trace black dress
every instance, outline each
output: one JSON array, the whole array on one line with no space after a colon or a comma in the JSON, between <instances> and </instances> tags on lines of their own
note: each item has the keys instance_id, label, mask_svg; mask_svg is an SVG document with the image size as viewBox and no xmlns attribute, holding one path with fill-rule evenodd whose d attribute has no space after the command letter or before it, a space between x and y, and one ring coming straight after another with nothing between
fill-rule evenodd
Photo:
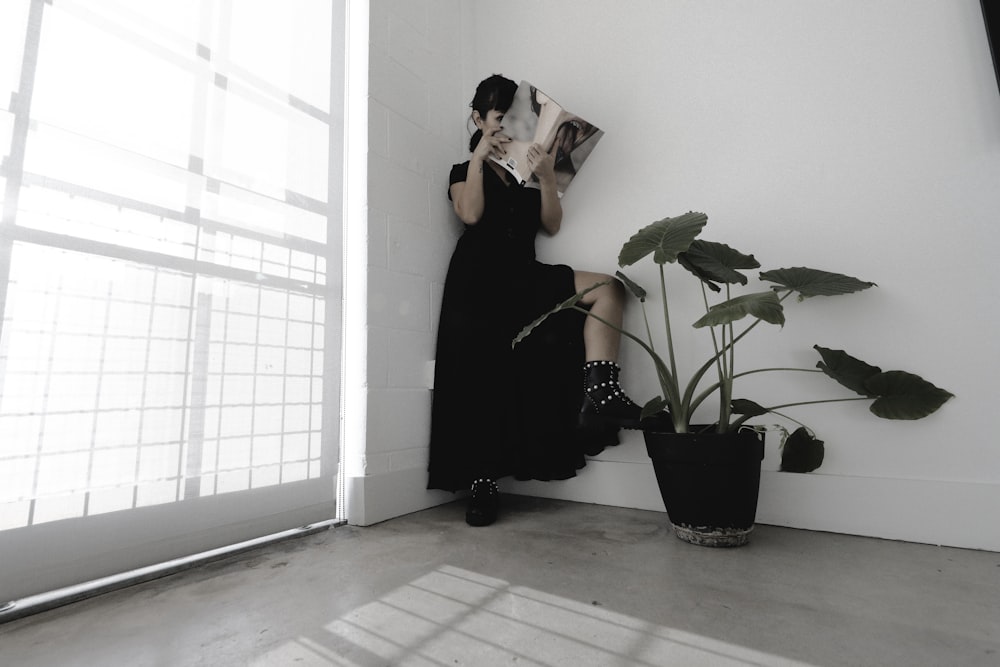
<instances>
[{"instance_id":1,"label":"black dress","mask_svg":"<svg viewBox=\"0 0 1000 667\"><path fill-rule=\"evenodd\" d=\"M584 454L596 454L606 445L617 444L617 430L597 432L578 429L577 422L583 396L583 367L585 353L582 334L585 314L566 310L550 318L512 350L512 339L526 325L575 293L574 272L569 266L542 264L535 257L535 238L541 227L541 191L509 183L488 166L484 166L484 215L476 225L466 225L453 254L446 278L438 333L432 413L428 488L454 491L469 488L472 481L481 477L549 480L573 477L585 464ZM466 180L469 162L452 166L449 185Z\"/></svg>"}]
</instances>

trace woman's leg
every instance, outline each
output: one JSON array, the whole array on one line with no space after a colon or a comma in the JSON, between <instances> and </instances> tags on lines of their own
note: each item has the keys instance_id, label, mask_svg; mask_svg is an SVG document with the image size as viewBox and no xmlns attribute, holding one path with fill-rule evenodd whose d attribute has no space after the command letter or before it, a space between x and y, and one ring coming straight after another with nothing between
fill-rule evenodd
<instances>
[{"instance_id":1,"label":"woman's leg","mask_svg":"<svg viewBox=\"0 0 1000 667\"><path fill-rule=\"evenodd\" d=\"M612 282L588 293L580 302L584 305L589 306L591 314L621 328L623 321L623 312L626 295L624 287L620 281L614 279ZM592 316L585 320L583 336L587 361L607 360L612 361L617 360L620 341L620 333ZM574 271L575 287L578 292L607 279L611 276L592 272Z\"/></svg>"},{"instance_id":2,"label":"woman's leg","mask_svg":"<svg viewBox=\"0 0 1000 667\"><path fill-rule=\"evenodd\" d=\"M584 398L580 418L583 426L639 428L641 409L624 392L618 382L620 369L616 363L620 341L620 333L608 324L622 327L625 296L624 286L616 279L590 292L581 300L581 304L588 306L591 314L601 318L587 316L583 333L585 347L584 384ZM587 272L575 272L575 285L578 292L598 283L608 281L609 275Z\"/></svg>"}]
</instances>

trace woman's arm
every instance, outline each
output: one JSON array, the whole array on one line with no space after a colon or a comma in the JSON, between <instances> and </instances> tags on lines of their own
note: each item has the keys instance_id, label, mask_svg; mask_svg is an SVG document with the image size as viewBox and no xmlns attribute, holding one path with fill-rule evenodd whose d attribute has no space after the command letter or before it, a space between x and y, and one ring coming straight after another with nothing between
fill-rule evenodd
<instances>
[{"instance_id":1,"label":"woman's arm","mask_svg":"<svg viewBox=\"0 0 1000 667\"><path fill-rule=\"evenodd\" d=\"M511 141L505 135L498 135L499 128L484 133L470 159L466 181L451 184L450 191L455 212L464 223L469 225L476 224L482 217L485 205L483 186L483 171L486 167L486 161L491 153L502 155L506 152L503 144Z\"/></svg>"},{"instance_id":2,"label":"woman's arm","mask_svg":"<svg viewBox=\"0 0 1000 667\"><path fill-rule=\"evenodd\" d=\"M560 230L563 213L557 189L553 155L545 152L540 145L536 143L529 149L528 156L529 166L538 178L541 189L541 225L552 236Z\"/></svg>"},{"instance_id":3,"label":"woman's arm","mask_svg":"<svg viewBox=\"0 0 1000 667\"><path fill-rule=\"evenodd\" d=\"M476 223L481 219L485 205L483 190L483 173L484 165L481 159L472 158L469 165L466 180L451 184L450 191L454 210L463 223L471 225Z\"/></svg>"}]
</instances>

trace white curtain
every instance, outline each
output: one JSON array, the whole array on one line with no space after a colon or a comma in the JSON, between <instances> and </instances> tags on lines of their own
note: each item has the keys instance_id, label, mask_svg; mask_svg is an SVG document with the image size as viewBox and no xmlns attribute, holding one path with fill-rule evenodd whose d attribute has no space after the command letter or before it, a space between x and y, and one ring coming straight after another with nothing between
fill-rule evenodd
<instances>
[{"instance_id":1,"label":"white curtain","mask_svg":"<svg viewBox=\"0 0 1000 667\"><path fill-rule=\"evenodd\" d=\"M6 0L0 4L0 187L4 192L0 248L0 603L12 599L333 517L339 429L344 3L319 0Z\"/></svg>"}]
</instances>

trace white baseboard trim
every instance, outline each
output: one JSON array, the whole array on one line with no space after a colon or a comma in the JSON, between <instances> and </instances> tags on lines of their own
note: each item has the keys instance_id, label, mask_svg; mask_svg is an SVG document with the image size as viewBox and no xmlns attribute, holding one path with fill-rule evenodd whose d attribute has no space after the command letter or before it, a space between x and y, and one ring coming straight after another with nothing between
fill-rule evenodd
<instances>
[{"instance_id":1,"label":"white baseboard trim","mask_svg":"<svg viewBox=\"0 0 1000 667\"><path fill-rule=\"evenodd\" d=\"M422 469L408 469L369 476L347 478L346 498L347 520L350 525L369 526L393 518L439 505L456 499L456 494L443 491L435 491L427 490L427 471Z\"/></svg>"},{"instance_id":2,"label":"white baseboard trim","mask_svg":"<svg viewBox=\"0 0 1000 667\"><path fill-rule=\"evenodd\" d=\"M817 474L797 474L766 471L762 474L757 520L766 524L947 546L1000 552L1000 526L995 517L995 508L1000 507L1000 484L933 480L840 476Z\"/></svg>"},{"instance_id":3,"label":"white baseboard trim","mask_svg":"<svg viewBox=\"0 0 1000 667\"><path fill-rule=\"evenodd\" d=\"M652 467L648 462L640 464L618 461L588 460L587 466L574 478L552 482L502 480L500 484L501 491L505 493L646 510L665 511Z\"/></svg>"},{"instance_id":4,"label":"white baseboard trim","mask_svg":"<svg viewBox=\"0 0 1000 667\"><path fill-rule=\"evenodd\" d=\"M1000 506L1000 484L786 473L763 471L756 522L762 524L937 545L1000 552L1000 525L993 518L994 509ZM664 512L652 467L648 462L606 461L593 458L575 479L549 482L501 480L501 491L506 493ZM347 515L350 524L365 526L452 501L456 494L426 490L426 471L416 469L348 479Z\"/></svg>"},{"instance_id":5,"label":"white baseboard trim","mask_svg":"<svg viewBox=\"0 0 1000 667\"><path fill-rule=\"evenodd\" d=\"M972 549L1000 551L1000 525L994 520L993 510L1000 506L1000 484L803 474L763 471L756 522L762 524ZM560 482L519 482L504 480L501 490L508 493L665 512L650 463L591 460L578 477Z\"/></svg>"}]
</instances>

